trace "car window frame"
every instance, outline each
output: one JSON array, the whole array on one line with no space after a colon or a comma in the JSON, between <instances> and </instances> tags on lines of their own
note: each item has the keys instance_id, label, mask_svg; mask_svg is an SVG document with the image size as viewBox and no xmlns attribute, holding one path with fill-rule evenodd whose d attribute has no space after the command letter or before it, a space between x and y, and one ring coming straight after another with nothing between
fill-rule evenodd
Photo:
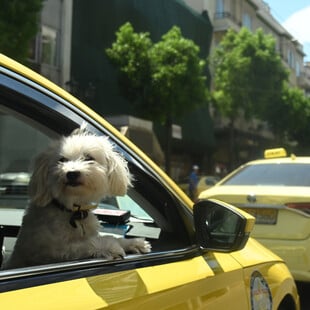
<instances>
[{"instance_id":1,"label":"car window frame","mask_svg":"<svg viewBox=\"0 0 310 310\"><path fill-rule=\"evenodd\" d=\"M145 255L132 256L120 261L109 261L102 259L91 259L46 265L0 271L0 292L12 290L73 279L137 268L179 261L195 257L201 255L201 252L193 240L191 245L182 249L170 251L152 252ZM63 98L34 82L7 69L0 66L0 89L5 90L14 94L21 94L32 103L31 109L27 110L27 115L32 118L31 114L38 111L42 104L54 118L64 114L67 120L71 120L71 128L66 124L61 127L52 126L52 129L59 134L68 133L72 131L74 124L76 128L81 122L86 122L91 130L98 133L108 135L123 153L127 161L142 171L157 183L164 189L174 202L175 206L180 212L184 218L183 220L189 222L184 224L194 236L192 225L192 213L186 206L179 201L172 191L163 184L162 178L149 168L118 139L100 124L94 122L90 117L69 103ZM37 118L36 121L42 124L42 120ZM22 112L18 107L14 107L17 111ZM41 116L39 112L35 117ZM2 93L1 98L6 95ZM34 103L39 101L40 105ZM13 108L7 105L11 109Z\"/></svg>"}]
</instances>

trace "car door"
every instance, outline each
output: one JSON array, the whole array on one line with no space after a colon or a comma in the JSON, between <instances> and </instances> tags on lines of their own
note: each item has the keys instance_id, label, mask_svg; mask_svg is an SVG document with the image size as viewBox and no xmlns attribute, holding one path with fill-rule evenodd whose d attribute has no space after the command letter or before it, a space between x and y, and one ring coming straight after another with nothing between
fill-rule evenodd
<instances>
[{"instance_id":1,"label":"car door","mask_svg":"<svg viewBox=\"0 0 310 310\"><path fill-rule=\"evenodd\" d=\"M249 305L244 285L242 268L236 260L228 254L210 252L203 254L195 239L192 212L167 184L166 180L154 171L118 137L112 134L92 117L53 92L7 69L1 68L0 80L0 216L2 259L6 259L12 250L24 211L28 203L27 186L31 173L31 159L52 140L69 133L83 122L87 123L89 129L95 133L107 135L116 144L118 151L124 155L134 176L134 185L125 197L115 197L101 202L100 209L128 210L132 213L129 221L117 226L107 223L101 227L101 234L122 235L126 233L128 237L143 236L152 243L152 253L145 255L131 255L122 260L110 261L99 259L90 259L0 271L0 304L2 308L61 309L97 309L109 306L112 309L137 309L148 306L154 309L193 309L204 308L221 309L229 304L232 309L248 309Z\"/></svg>"}]
</instances>

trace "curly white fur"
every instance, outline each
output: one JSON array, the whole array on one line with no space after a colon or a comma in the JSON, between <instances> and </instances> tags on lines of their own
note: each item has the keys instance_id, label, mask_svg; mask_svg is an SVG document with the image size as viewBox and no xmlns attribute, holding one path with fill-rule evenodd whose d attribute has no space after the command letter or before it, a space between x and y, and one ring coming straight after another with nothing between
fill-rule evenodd
<instances>
[{"instance_id":1,"label":"curly white fur","mask_svg":"<svg viewBox=\"0 0 310 310\"><path fill-rule=\"evenodd\" d=\"M150 244L142 238L127 239L108 236L99 236L100 225L96 217L90 210L93 204L98 202L106 196L124 195L131 184L130 174L125 160L114 150L112 145L106 137L101 137L87 133L84 128L80 128L67 137L61 139L51 144L49 148L37 157L29 187L31 202L25 213L20 231L12 254L4 268L14 268L94 257L112 259L124 257L126 252L137 253L150 253ZM80 216L77 220L72 214Z\"/></svg>"}]
</instances>

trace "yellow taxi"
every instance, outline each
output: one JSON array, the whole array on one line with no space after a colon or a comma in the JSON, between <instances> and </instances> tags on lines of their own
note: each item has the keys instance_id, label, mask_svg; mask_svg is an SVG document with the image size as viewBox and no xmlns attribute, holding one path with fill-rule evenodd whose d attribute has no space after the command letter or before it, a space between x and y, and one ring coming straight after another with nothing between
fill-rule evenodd
<instances>
[{"instance_id":1,"label":"yellow taxi","mask_svg":"<svg viewBox=\"0 0 310 310\"><path fill-rule=\"evenodd\" d=\"M134 185L125 196L105 200L100 207L130 211L130 216L122 223L103 222L100 233L129 238L135 236L145 237L152 245L152 252L144 255L129 255L120 260L109 260L93 258L38 265L30 267L0 270L0 309L76 309L210 309L217 310L229 307L233 310L248 309L285 309L300 310L298 293L293 278L284 261L249 236L254 224L254 217L228 204L212 199L193 204L174 182L141 151L100 116L69 94L49 81L23 66L0 54L0 237L1 261L5 261L12 251L25 209L28 203L27 188L31 173L30 162L34 155L44 149L51 140L70 133L74 129L85 123L90 131L98 135L105 135L115 144L116 148L127 160L130 171L134 176Z\"/></svg>"},{"instance_id":2,"label":"yellow taxi","mask_svg":"<svg viewBox=\"0 0 310 310\"><path fill-rule=\"evenodd\" d=\"M284 148L265 150L265 159L248 162L237 169L223 179L213 187L201 193L199 199L206 199L215 198L231 204L255 216L256 220L255 226L251 235L253 237L284 259L293 275L295 280L309 282L310 278L310 157L287 156Z\"/></svg>"}]
</instances>

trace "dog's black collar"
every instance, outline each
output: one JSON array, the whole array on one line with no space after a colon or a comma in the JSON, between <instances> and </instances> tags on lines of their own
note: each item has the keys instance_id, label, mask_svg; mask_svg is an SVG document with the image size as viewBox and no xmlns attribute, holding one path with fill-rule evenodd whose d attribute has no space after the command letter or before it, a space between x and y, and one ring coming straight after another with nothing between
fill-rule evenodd
<instances>
[{"instance_id":1,"label":"dog's black collar","mask_svg":"<svg viewBox=\"0 0 310 310\"><path fill-rule=\"evenodd\" d=\"M78 210L74 211L67 208L57 200L55 199L52 200L53 205L57 206L60 209L69 213L71 213L71 216L69 222L72 227L77 228L76 221L77 220L82 220L88 217L88 210L83 210L79 209L82 207L78 206L75 207L78 207Z\"/></svg>"}]
</instances>

